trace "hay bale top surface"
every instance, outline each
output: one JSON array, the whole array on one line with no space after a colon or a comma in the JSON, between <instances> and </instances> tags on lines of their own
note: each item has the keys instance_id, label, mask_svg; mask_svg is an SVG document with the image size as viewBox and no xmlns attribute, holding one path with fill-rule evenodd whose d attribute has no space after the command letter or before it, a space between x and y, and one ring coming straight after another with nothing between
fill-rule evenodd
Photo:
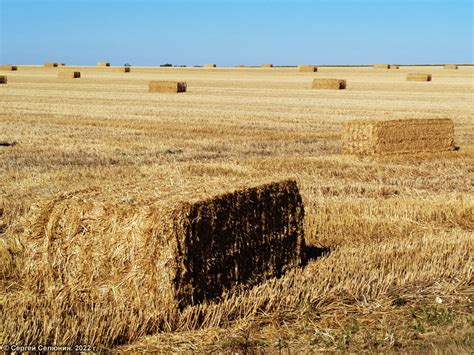
<instances>
[{"instance_id":1,"label":"hay bale top surface","mask_svg":"<svg viewBox=\"0 0 474 355\"><path fill-rule=\"evenodd\" d=\"M346 87L346 80L342 79L324 78L315 78L317 79L313 79L312 86L313 89L334 89L338 90L345 89Z\"/></svg>"}]
</instances>

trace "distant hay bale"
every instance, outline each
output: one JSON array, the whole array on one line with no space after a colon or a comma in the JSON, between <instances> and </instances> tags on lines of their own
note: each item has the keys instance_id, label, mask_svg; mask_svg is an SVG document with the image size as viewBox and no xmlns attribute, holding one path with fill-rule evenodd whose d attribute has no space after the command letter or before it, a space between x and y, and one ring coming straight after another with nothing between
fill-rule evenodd
<instances>
[{"instance_id":1,"label":"distant hay bale","mask_svg":"<svg viewBox=\"0 0 474 355\"><path fill-rule=\"evenodd\" d=\"M368 155L405 153L450 151L454 149L454 125L452 119L398 119L394 120L361 120L349 121L344 124L344 128L342 136L343 152L347 154Z\"/></svg>"},{"instance_id":2,"label":"distant hay bale","mask_svg":"<svg viewBox=\"0 0 474 355\"><path fill-rule=\"evenodd\" d=\"M239 68L244 68L247 66L240 64L242 65L237 65L234 67Z\"/></svg>"},{"instance_id":3,"label":"distant hay bale","mask_svg":"<svg viewBox=\"0 0 474 355\"><path fill-rule=\"evenodd\" d=\"M0 84L7 84L7 76L2 76L4 75L0 76Z\"/></svg>"},{"instance_id":4,"label":"distant hay bale","mask_svg":"<svg viewBox=\"0 0 474 355\"><path fill-rule=\"evenodd\" d=\"M374 63L373 68L378 69L389 69L392 67L388 64L375 64Z\"/></svg>"},{"instance_id":5,"label":"distant hay bale","mask_svg":"<svg viewBox=\"0 0 474 355\"><path fill-rule=\"evenodd\" d=\"M262 64L261 67L264 68L273 68L273 64Z\"/></svg>"},{"instance_id":6,"label":"distant hay bale","mask_svg":"<svg viewBox=\"0 0 474 355\"><path fill-rule=\"evenodd\" d=\"M114 71L119 72L129 73L131 70L132 69L128 66L123 66L125 67L117 67L113 68Z\"/></svg>"},{"instance_id":7,"label":"distant hay bale","mask_svg":"<svg viewBox=\"0 0 474 355\"><path fill-rule=\"evenodd\" d=\"M187 83L185 82L171 81L150 81L149 84L149 92L173 93L177 93L186 92L187 88Z\"/></svg>"},{"instance_id":8,"label":"distant hay bale","mask_svg":"<svg viewBox=\"0 0 474 355\"><path fill-rule=\"evenodd\" d=\"M319 78L313 80L312 87L314 89L331 89L338 90L345 89L346 87L346 80L341 79Z\"/></svg>"},{"instance_id":9,"label":"distant hay bale","mask_svg":"<svg viewBox=\"0 0 474 355\"><path fill-rule=\"evenodd\" d=\"M397 65L389 65L389 69L399 69L399 66Z\"/></svg>"},{"instance_id":10,"label":"distant hay bale","mask_svg":"<svg viewBox=\"0 0 474 355\"><path fill-rule=\"evenodd\" d=\"M46 62L45 64L44 62L44 67L57 67L61 64L60 63L54 62Z\"/></svg>"},{"instance_id":11,"label":"distant hay bale","mask_svg":"<svg viewBox=\"0 0 474 355\"><path fill-rule=\"evenodd\" d=\"M204 64L203 67L206 68L214 68L218 66L215 64Z\"/></svg>"},{"instance_id":12,"label":"distant hay bale","mask_svg":"<svg viewBox=\"0 0 474 355\"><path fill-rule=\"evenodd\" d=\"M431 74L415 74L411 73L413 74L407 74L406 79L408 81L431 81L432 79L432 78Z\"/></svg>"},{"instance_id":13,"label":"distant hay bale","mask_svg":"<svg viewBox=\"0 0 474 355\"><path fill-rule=\"evenodd\" d=\"M309 65L302 65L300 66L299 67L299 71L302 72L316 72L318 71L318 67L317 66Z\"/></svg>"},{"instance_id":14,"label":"distant hay bale","mask_svg":"<svg viewBox=\"0 0 474 355\"><path fill-rule=\"evenodd\" d=\"M1 71L17 71L17 66L9 65L1 65L0 68Z\"/></svg>"},{"instance_id":15,"label":"distant hay bale","mask_svg":"<svg viewBox=\"0 0 474 355\"><path fill-rule=\"evenodd\" d=\"M98 62L97 65L99 67L110 67L111 63L110 65L110 62Z\"/></svg>"},{"instance_id":16,"label":"distant hay bale","mask_svg":"<svg viewBox=\"0 0 474 355\"><path fill-rule=\"evenodd\" d=\"M81 77L81 73L77 71L65 70L60 70L58 73L58 78L63 79L72 79L79 78Z\"/></svg>"},{"instance_id":17,"label":"distant hay bale","mask_svg":"<svg viewBox=\"0 0 474 355\"><path fill-rule=\"evenodd\" d=\"M88 340L95 344L105 344L136 338L144 333L172 328L178 312L186 306L217 299L224 293L231 293L282 275L302 263L305 242L303 228L304 208L297 184L292 180L253 185L243 188L224 189L217 194L198 196L186 190L184 201L171 195L154 199L144 197L133 202L105 191L66 194L34 206L26 228L28 247L20 277L24 290L12 289L2 304L3 319L11 321L1 325L8 336L2 341L16 341L26 344L41 340L59 342L83 343ZM20 328L18 319L24 320Z\"/></svg>"},{"instance_id":18,"label":"distant hay bale","mask_svg":"<svg viewBox=\"0 0 474 355\"><path fill-rule=\"evenodd\" d=\"M458 69L458 65L454 64L446 64L445 66L444 64L444 69Z\"/></svg>"}]
</instances>

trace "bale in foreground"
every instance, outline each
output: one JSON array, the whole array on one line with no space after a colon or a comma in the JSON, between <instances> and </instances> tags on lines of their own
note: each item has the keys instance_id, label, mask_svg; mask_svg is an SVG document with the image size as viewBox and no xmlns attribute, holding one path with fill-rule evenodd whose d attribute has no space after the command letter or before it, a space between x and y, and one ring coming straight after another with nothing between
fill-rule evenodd
<instances>
[{"instance_id":1,"label":"bale in foreground","mask_svg":"<svg viewBox=\"0 0 474 355\"><path fill-rule=\"evenodd\" d=\"M89 191L66 194L37 206L30 221L24 226L27 236L28 250L16 283L10 282L8 294L2 294L3 341L7 343L29 344L46 343L107 345L116 342L134 339L145 334L175 327L179 313L186 306L216 299L223 293L254 285L269 278L278 277L291 268L301 265L304 244L303 226L304 210L297 184L292 180L283 180L211 195L190 190L177 197L162 195L157 199L143 196L136 200L114 195L114 191Z\"/></svg>"},{"instance_id":2,"label":"bale in foreground","mask_svg":"<svg viewBox=\"0 0 474 355\"><path fill-rule=\"evenodd\" d=\"M7 65L1 65L0 68L0 70L5 71L17 71L17 66Z\"/></svg>"},{"instance_id":3,"label":"bale in foreground","mask_svg":"<svg viewBox=\"0 0 474 355\"><path fill-rule=\"evenodd\" d=\"M386 154L408 153L449 151L454 149L454 125L452 119L399 119L395 120L361 120L349 121L345 123L342 138L343 152L347 154L369 155Z\"/></svg>"},{"instance_id":4,"label":"bale in foreground","mask_svg":"<svg viewBox=\"0 0 474 355\"><path fill-rule=\"evenodd\" d=\"M110 67L111 63L110 65L110 62L98 62L97 65L99 67Z\"/></svg>"},{"instance_id":5,"label":"bale in foreground","mask_svg":"<svg viewBox=\"0 0 474 355\"><path fill-rule=\"evenodd\" d=\"M185 82L169 81L150 81L149 84L149 92L175 93L177 93L186 92L187 88L187 83Z\"/></svg>"},{"instance_id":6,"label":"bale in foreground","mask_svg":"<svg viewBox=\"0 0 474 355\"><path fill-rule=\"evenodd\" d=\"M444 64L444 69L458 69L458 65L454 64L446 64L445 66Z\"/></svg>"},{"instance_id":7,"label":"bale in foreground","mask_svg":"<svg viewBox=\"0 0 474 355\"><path fill-rule=\"evenodd\" d=\"M322 79L314 79L312 84L312 88L315 89L331 89L338 90L345 89L346 87L346 80L338 79L331 79L325 78L327 79L320 78Z\"/></svg>"},{"instance_id":8,"label":"bale in foreground","mask_svg":"<svg viewBox=\"0 0 474 355\"><path fill-rule=\"evenodd\" d=\"M7 76L0 76L0 84L7 84Z\"/></svg>"},{"instance_id":9,"label":"bale in foreground","mask_svg":"<svg viewBox=\"0 0 474 355\"><path fill-rule=\"evenodd\" d=\"M77 71L63 70L62 70L58 72L58 78L63 79L72 79L79 78L81 77L81 73Z\"/></svg>"},{"instance_id":10,"label":"bale in foreground","mask_svg":"<svg viewBox=\"0 0 474 355\"><path fill-rule=\"evenodd\" d=\"M310 65L303 65L299 66L299 71L302 72L316 72L318 71L318 67Z\"/></svg>"},{"instance_id":11,"label":"bale in foreground","mask_svg":"<svg viewBox=\"0 0 474 355\"><path fill-rule=\"evenodd\" d=\"M431 74L407 74L406 79L408 81L431 81L432 79L432 78Z\"/></svg>"}]
</instances>

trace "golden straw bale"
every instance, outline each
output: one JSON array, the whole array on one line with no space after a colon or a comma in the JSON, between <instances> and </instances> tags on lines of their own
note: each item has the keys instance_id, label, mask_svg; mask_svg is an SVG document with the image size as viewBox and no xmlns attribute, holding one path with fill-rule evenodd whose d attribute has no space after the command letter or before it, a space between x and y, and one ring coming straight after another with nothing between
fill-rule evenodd
<instances>
[{"instance_id":1,"label":"golden straw bale","mask_svg":"<svg viewBox=\"0 0 474 355\"><path fill-rule=\"evenodd\" d=\"M110 65L110 62L99 62L98 61L97 66L102 67L110 67L111 63Z\"/></svg>"},{"instance_id":2,"label":"golden straw bale","mask_svg":"<svg viewBox=\"0 0 474 355\"><path fill-rule=\"evenodd\" d=\"M349 121L344 124L342 139L343 152L347 154L372 155L383 154L430 152L450 151L454 149L454 125L452 119L397 119L393 120L359 120Z\"/></svg>"},{"instance_id":3,"label":"golden straw bale","mask_svg":"<svg viewBox=\"0 0 474 355\"><path fill-rule=\"evenodd\" d=\"M399 69L399 66L397 65L389 65L389 69Z\"/></svg>"},{"instance_id":4,"label":"golden straw bale","mask_svg":"<svg viewBox=\"0 0 474 355\"><path fill-rule=\"evenodd\" d=\"M125 66L123 67L114 67L113 70L117 72L121 72L128 73L132 70L131 69L129 66Z\"/></svg>"},{"instance_id":5,"label":"golden straw bale","mask_svg":"<svg viewBox=\"0 0 474 355\"><path fill-rule=\"evenodd\" d=\"M300 66L299 67L299 71L302 72L316 72L318 71L318 67L317 66L309 65L302 65Z\"/></svg>"},{"instance_id":6,"label":"golden straw bale","mask_svg":"<svg viewBox=\"0 0 474 355\"><path fill-rule=\"evenodd\" d=\"M45 64L44 62L44 67L58 67L60 63L54 62L46 62Z\"/></svg>"},{"instance_id":7,"label":"golden straw bale","mask_svg":"<svg viewBox=\"0 0 474 355\"><path fill-rule=\"evenodd\" d=\"M245 68L246 66L241 64L239 65L234 66L237 68Z\"/></svg>"},{"instance_id":8,"label":"golden straw bale","mask_svg":"<svg viewBox=\"0 0 474 355\"><path fill-rule=\"evenodd\" d=\"M7 76L2 76L4 75L0 76L0 84L7 84Z\"/></svg>"},{"instance_id":9,"label":"golden straw bale","mask_svg":"<svg viewBox=\"0 0 474 355\"><path fill-rule=\"evenodd\" d=\"M411 73L413 74L407 74L406 79L408 81L431 81L432 79L432 78L431 74L417 74Z\"/></svg>"},{"instance_id":10,"label":"golden straw bale","mask_svg":"<svg viewBox=\"0 0 474 355\"><path fill-rule=\"evenodd\" d=\"M262 64L261 67L264 68L272 68L273 66L273 64Z\"/></svg>"},{"instance_id":11,"label":"golden straw bale","mask_svg":"<svg viewBox=\"0 0 474 355\"><path fill-rule=\"evenodd\" d=\"M72 79L79 78L81 77L81 73L77 71L65 70L60 70L58 73L58 78L63 79Z\"/></svg>"},{"instance_id":12,"label":"golden straw bale","mask_svg":"<svg viewBox=\"0 0 474 355\"><path fill-rule=\"evenodd\" d=\"M458 69L458 65L454 64L446 64L445 66L444 64L444 69Z\"/></svg>"},{"instance_id":13,"label":"golden straw bale","mask_svg":"<svg viewBox=\"0 0 474 355\"><path fill-rule=\"evenodd\" d=\"M186 92L187 88L187 83L185 82L171 81L150 81L149 84L149 92L175 93L177 93Z\"/></svg>"},{"instance_id":14,"label":"golden straw bale","mask_svg":"<svg viewBox=\"0 0 474 355\"><path fill-rule=\"evenodd\" d=\"M333 89L338 90L345 89L346 87L346 80L340 79L320 78L313 80L312 87L314 89Z\"/></svg>"},{"instance_id":15,"label":"golden straw bale","mask_svg":"<svg viewBox=\"0 0 474 355\"><path fill-rule=\"evenodd\" d=\"M214 68L218 66L215 64L204 64L203 67L206 68Z\"/></svg>"},{"instance_id":16,"label":"golden straw bale","mask_svg":"<svg viewBox=\"0 0 474 355\"><path fill-rule=\"evenodd\" d=\"M7 65L1 65L0 68L1 71L17 71L17 66Z\"/></svg>"},{"instance_id":17,"label":"golden straw bale","mask_svg":"<svg viewBox=\"0 0 474 355\"><path fill-rule=\"evenodd\" d=\"M389 69L392 67L388 64L375 64L374 63L373 68L378 69Z\"/></svg>"},{"instance_id":18,"label":"golden straw bale","mask_svg":"<svg viewBox=\"0 0 474 355\"><path fill-rule=\"evenodd\" d=\"M303 230L304 208L297 184L292 180L283 180L276 182L260 182L243 187L222 185L235 183L219 182L216 193L209 192L209 181L203 189L196 186L180 186L170 192L164 187L157 196L150 197L149 191L130 197L129 185L121 192L93 189L65 194L33 205L24 230L29 246L19 271L18 281L22 287L12 287L2 302L3 325L4 342L25 344L42 342L110 344L114 342L133 339L145 334L175 327L179 312L187 306L218 299L224 293L229 293L255 285L271 278L282 276L285 272L301 264L305 245Z\"/></svg>"}]
</instances>

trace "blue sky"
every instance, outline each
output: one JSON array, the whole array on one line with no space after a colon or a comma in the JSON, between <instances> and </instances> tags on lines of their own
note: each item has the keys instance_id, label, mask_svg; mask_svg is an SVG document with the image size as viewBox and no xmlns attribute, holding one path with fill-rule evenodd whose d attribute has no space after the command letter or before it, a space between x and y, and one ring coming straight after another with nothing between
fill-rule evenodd
<instances>
[{"instance_id":1,"label":"blue sky","mask_svg":"<svg viewBox=\"0 0 474 355\"><path fill-rule=\"evenodd\" d=\"M94 64L98 61L110 61L114 66L129 63L133 65L158 65L164 63L191 65L214 63L223 65L272 63L276 65L320 64L423 63L473 63L473 8L471 0L408 0L404 1L382 0L287 0L205 0L201 1L177 0L0 0L0 63L29 64L57 61L80 65Z\"/></svg>"}]
</instances>

